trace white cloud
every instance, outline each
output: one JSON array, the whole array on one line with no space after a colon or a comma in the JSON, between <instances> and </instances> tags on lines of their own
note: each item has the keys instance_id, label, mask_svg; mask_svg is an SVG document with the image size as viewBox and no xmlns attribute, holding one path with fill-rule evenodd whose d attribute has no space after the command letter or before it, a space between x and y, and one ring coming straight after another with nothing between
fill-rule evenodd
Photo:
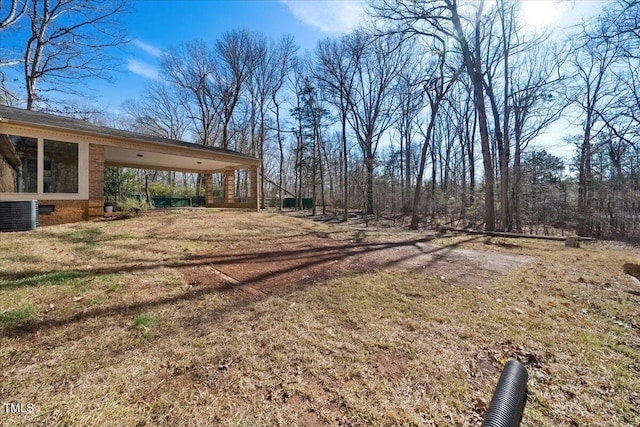
<instances>
[{"instance_id":1,"label":"white cloud","mask_svg":"<svg viewBox=\"0 0 640 427\"><path fill-rule=\"evenodd\" d=\"M328 33L348 33L354 29L364 21L364 1L354 0L280 0L287 6L291 12L297 19L306 24Z\"/></svg>"},{"instance_id":2,"label":"white cloud","mask_svg":"<svg viewBox=\"0 0 640 427\"><path fill-rule=\"evenodd\" d=\"M157 79L159 75L158 69L152 65L135 59L128 59L126 67L130 72L150 79Z\"/></svg>"},{"instance_id":3,"label":"white cloud","mask_svg":"<svg viewBox=\"0 0 640 427\"><path fill-rule=\"evenodd\" d=\"M559 4L554 0L537 0L533 1L529 0L521 1L521 6L524 16L524 20L527 26L536 28L555 25L559 17L560 11Z\"/></svg>"},{"instance_id":4,"label":"white cloud","mask_svg":"<svg viewBox=\"0 0 640 427\"><path fill-rule=\"evenodd\" d=\"M138 47L144 51L148 54L155 57L160 57L162 54L162 50L156 47L146 43L138 39L134 39L132 42L134 46Z\"/></svg>"}]
</instances>

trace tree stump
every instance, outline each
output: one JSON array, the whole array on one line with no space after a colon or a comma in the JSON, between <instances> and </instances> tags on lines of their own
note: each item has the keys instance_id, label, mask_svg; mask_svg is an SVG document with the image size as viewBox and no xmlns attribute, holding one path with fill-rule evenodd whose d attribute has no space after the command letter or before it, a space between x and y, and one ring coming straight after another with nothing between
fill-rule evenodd
<instances>
[{"instance_id":1,"label":"tree stump","mask_svg":"<svg viewBox=\"0 0 640 427\"><path fill-rule=\"evenodd\" d=\"M566 247L575 248L579 248L580 246L580 237L578 236L567 236L565 240L565 245Z\"/></svg>"}]
</instances>

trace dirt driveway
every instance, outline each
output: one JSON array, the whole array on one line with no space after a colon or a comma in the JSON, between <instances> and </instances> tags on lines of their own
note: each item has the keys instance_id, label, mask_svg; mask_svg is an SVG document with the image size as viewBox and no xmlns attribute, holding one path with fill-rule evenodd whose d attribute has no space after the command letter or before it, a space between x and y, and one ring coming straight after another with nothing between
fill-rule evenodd
<instances>
[{"instance_id":1,"label":"dirt driveway","mask_svg":"<svg viewBox=\"0 0 640 427\"><path fill-rule=\"evenodd\" d=\"M275 241L247 247L216 251L194 256L190 265L181 270L190 286L212 286L241 298L262 297L266 295L289 291L294 288L339 275L379 270L414 270L421 271L430 276L437 276L454 286L475 288L488 286L492 280L531 261L534 258L491 251L481 251L438 246L425 239L393 242L358 242L351 240L334 240L330 238L304 236L296 239Z\"/></svg>"}]
</instances>

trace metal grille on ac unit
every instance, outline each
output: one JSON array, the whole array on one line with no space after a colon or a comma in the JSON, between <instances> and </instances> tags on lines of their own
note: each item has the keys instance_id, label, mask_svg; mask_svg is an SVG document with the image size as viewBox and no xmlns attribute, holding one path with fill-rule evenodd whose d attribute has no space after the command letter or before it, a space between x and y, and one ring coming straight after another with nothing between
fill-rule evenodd
<instances>
[{"instance_id":1,"label":"metal grille on ac unit","mask_svg":"<svg viewBox=\"0 0 640 427\"><path fill-rule=\"evenodd\" d=\"M0 231L21 231L34 230L38 225L38 204L36 200L14 200L8 201L0 201Z\"/></svg>"}]
</instances>

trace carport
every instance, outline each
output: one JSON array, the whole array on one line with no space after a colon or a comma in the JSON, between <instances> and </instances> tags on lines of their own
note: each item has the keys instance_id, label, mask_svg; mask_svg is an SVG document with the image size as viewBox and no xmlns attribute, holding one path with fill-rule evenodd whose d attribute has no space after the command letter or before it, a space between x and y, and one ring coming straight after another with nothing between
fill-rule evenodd
<instances>
[{"instance_id":1,"label":"carport","mask_svg":"<svg viewBox=\"0 0 640 427\"><path fill-rule=\"evenodd\" d=\"M200 173L205 177L205 203L207 207L248 208L257 210L259 197L258 172L260 159L234 151L95 125L86 121L10 107L0 106L0 200L36 199L40 206L39 220L43 225L78 221L103 215L104 191L104 168L109 166ZM240 201L234 199L235 179L236 170L249 170L249 194L247 199ZM213 174L224 174L223 198L214 200L213 187Z\"/></svg>"}]
</instances>

